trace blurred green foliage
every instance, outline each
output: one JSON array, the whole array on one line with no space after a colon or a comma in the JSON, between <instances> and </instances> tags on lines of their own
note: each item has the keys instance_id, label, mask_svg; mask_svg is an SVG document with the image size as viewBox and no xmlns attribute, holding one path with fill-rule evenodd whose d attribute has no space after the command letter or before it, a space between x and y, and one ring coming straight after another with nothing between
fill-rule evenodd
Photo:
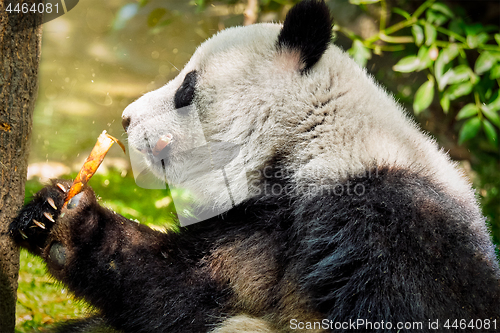
<instances>
[{"instance_id":1,"label":"blurred green foliage","mask_svg":"<svg viewBox=\"0 0 500 333\"><path fill-rule=\"evenodd\" d=\"M461 144L475 137L481 129L493 149L498 149L498 130L500 126L500 118L498 114L500 107L499 85L500 79L500 35L498 26L484 26L480 23L468 23L443 3L432 0L425 1L411 14L401 8L392 8L393 12L403 19L387 28L383 17L387 15L386 0L351 0L351 3L358 3L362 5L369 3L380 3L380 23L379 32L370 38L362 40L350 32L346 34L356 42L350 52L360 65L365 65L372 52L379 53L385 49L394 51L398 49L388 49L388 45L398 46L402 49L408 49L410 54L403 57L392 67L395 71L407 73L425 71L428 79L417 89L413 102L413 109L416 115L429 107L437 94L443 112L448 113L453 102L460 99L460 102L468 101L455 116L457 120L463 120L458 137L458 143ZM404 44L409 44L414 47L410 48ZM344 31L343 27L337 30Z\"/></svg>"}]
</instances>

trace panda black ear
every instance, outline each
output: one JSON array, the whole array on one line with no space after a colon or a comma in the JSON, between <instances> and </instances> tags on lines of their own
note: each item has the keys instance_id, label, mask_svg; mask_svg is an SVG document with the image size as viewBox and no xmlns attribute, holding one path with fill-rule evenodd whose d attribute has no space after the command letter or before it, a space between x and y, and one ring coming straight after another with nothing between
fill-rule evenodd
<instances>
[{"instance_id":1,"label":"panda black ear","mask_svg":"<svg viewBox=\"0 0 500 333\"><path fill-rule=\"evenodd\" d=\"M277 46L279 51L298 51L300 54L300 59L304 66L301 71L307 72L321 57L327 48L332 36L332 25L333 21L329 9L323 0L319 1L315 0L304 0L292 8L288 13L284 22L283 27L278 37Z\"/></svg>"}]
</instances>

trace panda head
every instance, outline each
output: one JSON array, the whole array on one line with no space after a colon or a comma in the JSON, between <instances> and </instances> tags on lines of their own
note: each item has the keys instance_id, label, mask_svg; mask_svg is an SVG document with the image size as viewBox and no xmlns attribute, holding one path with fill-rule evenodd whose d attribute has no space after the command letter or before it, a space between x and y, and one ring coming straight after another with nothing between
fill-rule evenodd
<instances>
[{"instance_id":1,"label":"panda head","mask_svg":"<svg viewBox=\"0 0 500 333\"><path fill-rule=\"evenodd\" d=\"M277 147L290 148L293 143L286 143L287 132L294 117L300 117L296 110L303 107L300 96L314 93L314 75L317 66L330 43L332 22L328 8L323 1L304 1L290 10L283 25L277 24L257 24L245 27L233 27L220 32L200 45L190 60L178 76L159 89L146 94L126 108L123 114L123 125L128 134L129 146L132 152L140 152L142 163L154 172L157 177L164 178L171 184L182 183L201 195L202 204L219 205L226 199L218 198L219 189L215 186L213 176L199 177L206 166L203 160L210 158L212 163L225 165L224 171L228 173L253 171L263 167L276 152ZM240 202L248 196L248 192L234 187L234 202ZM206 155L201 147L205 147L208 143L215 144L220 154ZM226 155L220 163L212 160L220 155ZM239 186L246 186L248 182L242 182Z\"/></svg>"},{"instance_id":2,"label":"panda head","mask_svg":"<svg viewBox=\"0 0 500 333\"><path fill-rule=\"evenodd\" d=\"M269 168L279 166L278 176L301 195L310 184L334 183L365 172L372 167L393 167L422 172L444 186L460 200L475 201L467 183L445 154L408 119L399 105L361 68L344 52L330 42L332 21L329 10L324 1L304 0L291 9L283 24L258 24L221 31L200 46L178 76L161 88L145 95L127 107L123 114L123 124L128 134L131 153L139 155L142 165L168 184L188 189L193 193L195 205L223 211L257 194L268 184Z\"/></svg>"}]
</instances>

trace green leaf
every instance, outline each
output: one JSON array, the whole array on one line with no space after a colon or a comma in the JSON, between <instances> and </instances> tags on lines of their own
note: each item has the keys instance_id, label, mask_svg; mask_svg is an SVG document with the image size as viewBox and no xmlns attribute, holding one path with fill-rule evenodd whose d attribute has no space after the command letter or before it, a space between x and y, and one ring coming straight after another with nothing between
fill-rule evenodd
<instances>
[{"instance_id":1,"label":"green leaf","mask_svg":"<svg viewBox=\"0 0 500 333\"><path fill-rule=\"evenodd\" d=\"M458 143L461 144L471 139L476 136L480 128L481 124L479 117L475 117L465 122L460 130Z\"/></svg>"},{"instance_id":2,"label":"green leaf","mask_svg":"<svg viewBox=\"0 0 500 333\"><path fill-rule=\"evenodd\" d=\"M499 61L500 63L500 48L498 48L498 51L495 51L491 50L487 52L489 52L494 56L498 63Z\"/></svg>"},{"instance_id":3,"label":"green leaf","mask_svg":"<svg viewBox=\"0 0 500 333\"><path fill-rule=\"evenodd\" d=\"M433 46L435 47L428 48L424 46L421 46L417 55L417 57L419 60L419 65L417 70L419 71L422 70L431 66L433 61L430 56L430 51L435 49L437 53L437 47Z\"/></svg>"},{"instance_id":4,"label":"green leaf","mask_svg":"<svg viewBox=\"0 0 500 333\"><path fill-rule=\"evenodd\" d=\"M436 26L440 26L445 23L449 20L449 17L438 12L430 10L429 9L426 13L426 20L427 22Z\"/></svg>"},{"instance_id":5,"label":"green leaf","mask_svg":"<svg viewBox=\"0 0 500 333\"><path fill-rule=\"evenodd\" d=\"M490 75L490 79L494 80L500 78L500 64L496 64L491 68Z\"/></svg>"},{"instance_id":6,"label":"green leaf","mask_svg":"<svg viewBox=\"0 0 500 333\"><path fill-rule=\"evenodd\" d=\"M485 31L484 33L480 33L478 36L479 45L483 45L489 40L489 36Z\"/></svg>"},{"instance_id":7,"label":"green leaf","mask_svg":"<svg viewBox=\"0 0 500 333\"><path fill-rule=\"evenodd\" d=\"M482 76L480 80L476 80L477 84L475 85L475 89L478 93L478 97L479 97L481 102L488 104L491 100L492 102L496 89L496 81L490 79L489 76L485 75L483 76Z\"/></svg>"},{"instance_id":8,"label":"green leaf","mask_svg":"<svg viewBox=\"0 0 500 333\"><path fill-rule=\"evenodd\" d=\"M434 95L434 80L428 80L420 86L415 95L413 106L415 115L418 115L422 111L427 108L432 102Z\"/></svg>"},{"instance_id":9,"label":"green leaf","mask_svg":"<svg viewBox=\"0 0 500 333\"><path fill-rule=\"evenodd\" d=\"M444 67L454 59L459 53L459 48L456 43L450 43L449 46L441 50L437 59L435 62L435 76L438 82L439 82L444 72Z\"/></svg>"},{"instance_id":10,"label":"green leaf","mask_svg":"<svg viewBox=\"0 0 500 333\"><path fill-rule=\"evenodd\" d=\"M484 119L482 121L483 129L489 142L497 148L498 146L498 137L496 129L494 127L488 120Z\"/></svg>"},{"instance_id":11,"label":"green leaf","mask_svg":"<svg viewBox=\"0 0 500 333\"><path fill-rule=\"evenodd\" d=\"M449 84L453 84L462 82L470 79L471 75L472 75L472 71L468 65L459 65L451 70L451 72L449 80Z\"/></svg>"},{"instance_id":12,"label":"green leaf","mask_svg":"<svg viewBox=\"0 0 500 333\"><path fill-rule=\"evenodd\" d=\"M447 84L448 85L459 83L466 81L470 79L472 74L472 71L468 65L460 65L456 67L447 71L442 77L439 82L438 86L439 90L443 90Z\"/></svg>"},{"instance_id":13,"label":"green leaf","mask_svg":"<svg viewBox=\"0 0 500 333\"><path fill-rule=\"evenodd\" d=\"M411 15L407 12L397 7L393 7L391 11L402 16L406 19L408 20L411 19Z\"/></svg>"},{"instance_id":14,"label":"green leaf","mask_svg":"<svg viewBox=\"0 0 500 333\"><path fill-rule=\"evenodd\" d=\"M494 36L496 41L499 46L500 46L500 34L495 34Z\"/></svg>"},{"instance_id":15,"label":"green leaf","mask_svg":"<svg viewBox=\"0 0 500 333\"><path fill-rule=\"evenodd\" d=\"M469 118L478 114L479 110L479 109L476 104L470 103L466 105L459 111L459 112L456 117L457 120L466 119L464 118Z\"/></svg>"},{"instance_id":16,"label":"green leaf","mask_svg":"<svg viewBox=\"0 0 500 333\"><path fill-rule=\"evenodd\" d=\"M453 18L454 16L454 14L449 7L442 3L438 2L431 5L430 8L436 11L440 12L445 15L449 17L449 18Z\"/></svg>"},{"instance_id":17,"label":"green leaf","mask_svg":"<svg viewBox=\"0 0 500 333\"><path fill-rule=\"evenodd\" d=\"M467 95L471 93L473 88L473 84L470 81L462 83L453 85L448 88L447 92L450 99L450 100L454 100L462 96Z\"/></svg>"},{"instance_id":18,"label":"green leaf","mask_svg":"<svg viewBox=\"0 0 500 333\"><path fill-rule=\"evenodd\" d=\"M440 104L442 108L444 113L447 114L448 114L450 106L450 100L447 94L443 94L440 100Z\"/></svg>"},{"instance_id":19,"label":"green leaf","mask_svg":"<svg viewBox=\"0 0 500 333\"><path fill-rule=\"evenodd\" d=\"M495 112L500 110L500 97L499 90L496 90L493 94L488 104L487 103L487 108Z\"/></svg>"},{"instance_id":20,"label":"green leaf","mask_svg":"<svg viewBox=\"0 0 500 333\"><path fill-rule=\"evenodd\" d=\"M349 0L350 3L355 5L366 4L371 4L379 2L381 0Z\"/></svg>"},{"instance_id":21,"label":"green leaf","mask_svg":"<svg viewBox=\"0 0 500 333\"><path fill-rule=\"evenodd\" d=\"M500 128L500 117L498 113L496 112L500 110L500 97L498 89L493 95L489 103L481 105L481 109L484 115L495 125Z\"/></svg>"},{"instance_id":22,"label":"green leaf","mask_svg":"<svg viewBox=\"0 0 500 333\"><path fill-rule=\"evenodd\" d=\"M484 116L488 119L496 126L500 128L500 117L498 113L483 105L482 107L481 105L481 110Z\"/></svg>"},{"instance_id":23,"label":"green leaf","mask_svg":"<svg viewBox=\"0 0 500 333\"><path fill-rule=\"evenodd\" d=\"M437 34L437 31L435 27L431 24L427 22L426 22L424 26L425 38L425 45L429 46L433 44L435 42Z\"/></svg>"},{"instance_id":24,"label":"green leaf","mask_svg":"<svg viewBox=\"0 0 500 333\"><path fill-rule=\"evenodd\" d=\"M418 46L421 46L424 40L424 33L422 27L416 24L412 26L412 33L415 40L415 44Z\"/></svg>"},{"instance_id":25,"label":"green leaf","mask_svg":"<svg viewBox=\"0 0 500 333\"><path fill-rule=\"evenodd\" d=\"M478 74L482 74L486 72L495 64L497 60L495 56L489 52L487 51L486 51L481 53L477 59L474 67L474 71Z\"/></svg>"},{"instance_id":26,"label":"green leaf","mask_svg":"<svg viewBox=\"0 0 500 333\"><path fill-rule=\"evenodd\" d=\"M448 62L454 59L459 54L460 50L457 44L455 43L451 43L444 49L444 53Z\"/></svg>"},{"instance_id":27,"label":"green leaf","mask_svg":"<svg viewBox=\"0 0 500 333\"><path fill-rule=\"evenodd\" d=\"M370 59L372 55L370 50L364 46L364 44L359 39L355 39L351 48L347 51L352 57L360 66L365 67L368 59Z\"/></svg>"},{"instance_id":28,"label":"green leaf","mask_svg":"<svg viewBox=\"0 0 500 333\"><path fill-rule=\"evenodd\" d=\"M418 60L417 56L411 55L413 56L408 56L403 58L399 60L397 64L393 66L393 70L395 71L402 72L406 73L415 71L419 67L420 63L419 58Z\"/></svg>"},{"instance_id":29,"label":"green leaf","mask_svg":"<svg viewBox=\"0 0 500 333\"><path fill-rule=\"evenodd\" d=\"M488 41L489 37L487 33L483 32L482 32L477 35L468 34L466 38L467 42L467 45L471 48L476 48L483 45Z\"/></svg>"}]
</instances>

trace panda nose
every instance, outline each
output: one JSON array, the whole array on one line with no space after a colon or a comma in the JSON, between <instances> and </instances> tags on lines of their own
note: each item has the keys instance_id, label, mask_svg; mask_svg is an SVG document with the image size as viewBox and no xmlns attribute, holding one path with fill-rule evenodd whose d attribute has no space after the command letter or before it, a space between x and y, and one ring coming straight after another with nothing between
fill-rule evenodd
<instances>
[{"instance_id":1,"label":"panda nose","mask_svg":"<svg viewBox=\"0 0 500 333\"><path fill-rule=\"evenodd\" d=\"M131 118L129 117L123 117L122 120L122 125L125 131L127 131L128 128L130 124L131 120Z\"/></svg>"}]
</instances>

